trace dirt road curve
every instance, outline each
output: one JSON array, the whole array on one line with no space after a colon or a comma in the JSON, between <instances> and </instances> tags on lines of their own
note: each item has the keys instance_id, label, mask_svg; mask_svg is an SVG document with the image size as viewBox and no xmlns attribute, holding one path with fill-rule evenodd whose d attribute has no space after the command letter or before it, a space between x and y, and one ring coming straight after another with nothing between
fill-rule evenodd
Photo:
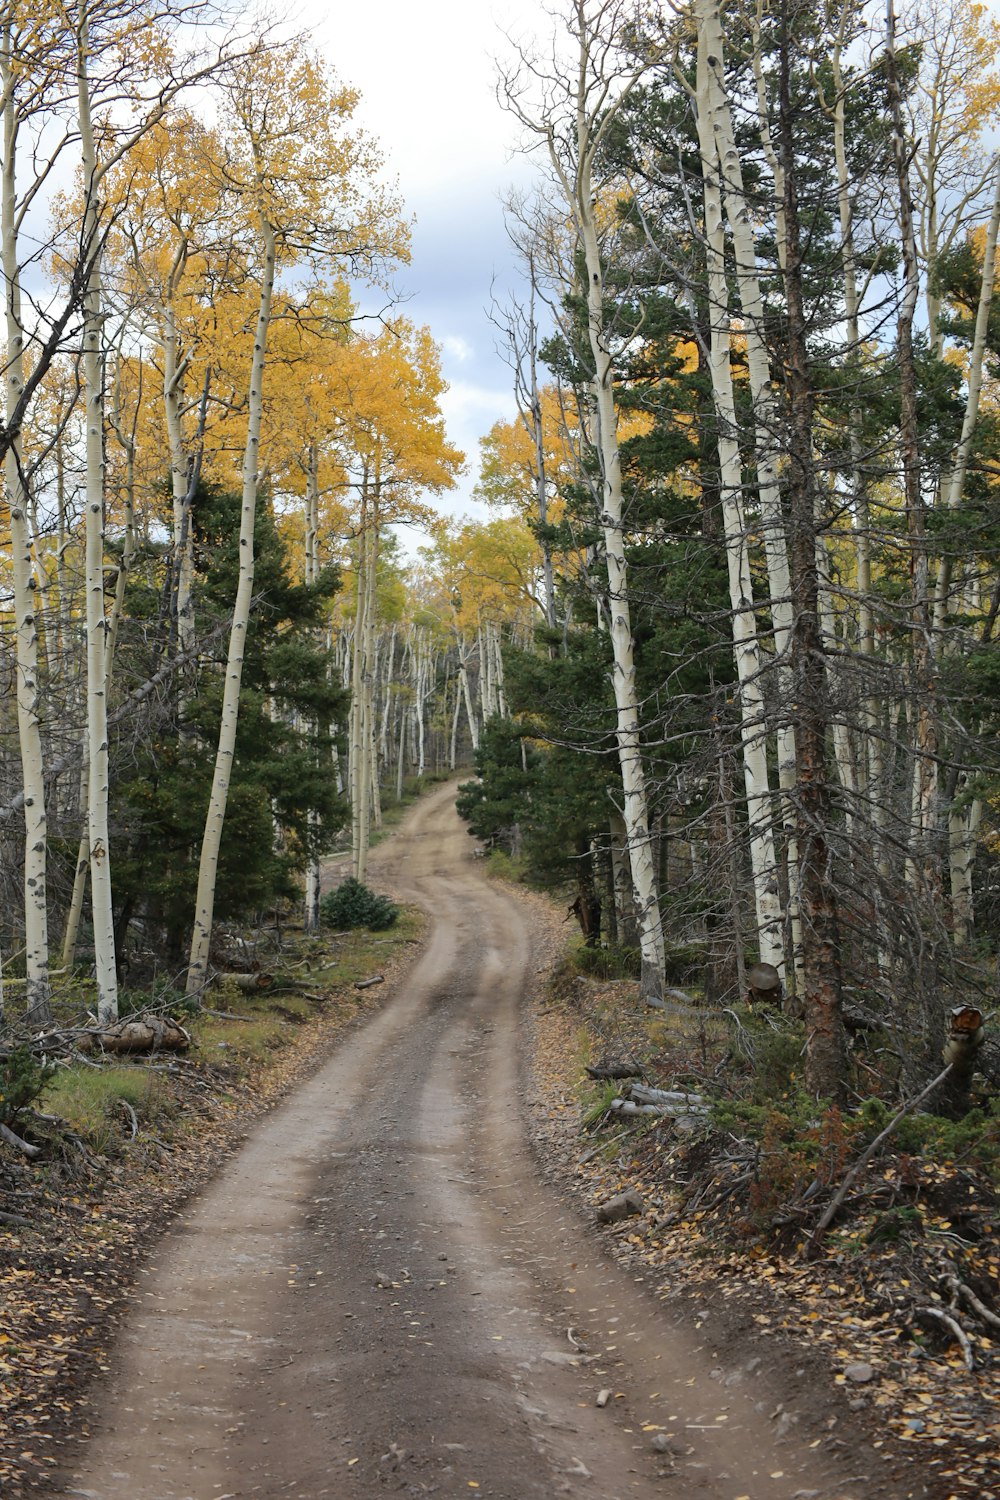
<instances>
[{"instance_id":1,"label":"dirt road curve","mask_svg":"<svg viewBox=\"0 0 1000 1500\"><path fill-rule=\"evenodd\" d=\"M854 1469L832 1472L817 1431L781 1441L753 1369L751 1348L728 1384L713 1369L713 1351L673 1327L643 1289L610 1264L571 1209L537 1178L521 1133L516 1058L517 1009L532 962L530 925L517 901L482 877L446 786L418 806L381 861L400 895L424 906L433 918L429 946L393 1000L294 1096L268 1116L221 1177L167 1236L142 1282L140 1307L125 1327L98 1430L66 1492L99 1500L220 1500L256 1496L371 1500L385 1492L523 1500L560 1496L647 1500L789 1500L800 1492L842 1498L894 1492ZM673 1451L657 1452L652 1445L658 1427L671 1440ZM605 1408L594 1405L602 1386L614 1393Z\"/></svg>"}]
</instances>

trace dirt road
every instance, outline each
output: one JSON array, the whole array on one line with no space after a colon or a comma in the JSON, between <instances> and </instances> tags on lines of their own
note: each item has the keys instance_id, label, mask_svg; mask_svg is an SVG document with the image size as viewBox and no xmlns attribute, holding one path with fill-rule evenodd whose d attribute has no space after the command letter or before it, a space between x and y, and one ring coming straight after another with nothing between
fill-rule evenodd
<instances>
[{"instance_id":1,"label":"dirt road","mask_svg":"<svg viewBox=\"0 0 1000 1500\"><path fill-rule=\"evenodd\" d=\"M234 1497L374 1497L386 1492L526 1500L565 1495L638 1500L777 1500L895 1494L873 1471L874 1453L834 1472L826 1432L799 1424L783 1441L751 1347L725 1362L666 1319L660 1306L609 1261L570 1207L539 1179L521 1133L517 1067L517 1014L532 962L530 920L517 900L483 878L446 786L420 803L380 861L401 896L423 905L432 917L428 947L385 1009L349 1039L313 1079L266 1118L228 1168L165 1238L140 1287L140 1306L124 1328L99 1427L65 1492L98 1500L230 1500ZM606 1407L594 1404L601 1388L612 1391Z\"/></svg>"}]
</instances>

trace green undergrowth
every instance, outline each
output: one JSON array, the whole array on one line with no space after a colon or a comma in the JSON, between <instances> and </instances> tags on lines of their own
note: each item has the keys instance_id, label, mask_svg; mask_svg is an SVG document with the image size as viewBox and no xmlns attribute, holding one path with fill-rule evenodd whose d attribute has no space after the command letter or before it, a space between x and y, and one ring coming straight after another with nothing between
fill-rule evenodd
<instances>
[{"instance_id":1,"label":"green undergrowth","mask_svg":"<svg viewBox=\"0 0 1000 1500\"><path fill-rule=\"evenodd\" d=\"M549 998L573 1013L580 1127L589 1156L604 1137L617 1148L622 1135L656 1180L661 1160L670 1164L658 1185L664 1201L681 1221L696 1208L698 1235L736 1246L748 1239L773 1249L793 1249L806 1241L822 1210L875 1139L896 1116L905 1097L900 1079L887 1067L876 1073L880 1053L856 1050L848 1098L842 1105L814 1097L804 1085L804 1026L778 1012L739 1005L714 1010L696 1001L648 1012L631 984L622 979L612 951L580 949L568 952L549 978ZM974 1089L973 1108L959 1119L933 1113L934 1103L901 1119L857 1181L832 1230L830 1244L845 1236L853 1245L899 1241L951 1214L955 1223L974 1224L964 1210L970 1204L988 1216L1000 1190L1000 1103L982 1085ZM586 1065L628 1062L655 1088L690 1090L701 1095L706 1109L701 1122L678 1135L669 1118L624 1119L607 1108L617 1093L627 1095L630 1083L590 1080Z\"/></svg>"},{"instance_id":2,"label":"green undergrowth","mask_svg":"<svg viewBox=\"0 0 1000 1500\"><path fill-rule=\"evenodd\" d=\"M379 989L359 992L353 986L382 972L393 957L420 939L425 919L416 909L402 908L390 932L354 931L282 938L280 951L258 954L261 968L273 978L269 989L246 992L231 978L216 984L205 996L203 1008L195 1011L182 995L159 987L146 992L131 990L124 995L123 1014L132 1018L149 1009L173 1015L191 1036L191 1047L185 1054L95 1058L27 1072L16 1059L0 1071L0 1094L12 1109L17 1088L41 1113L61 1119L95 1156L117 1157L134 1138L141 1143L151 1135L167 1143L183 1112L179 1100L190 1104L192 1087L228 1095L233 1087L264 1076L302 1036L306 1027L337 1026L378 999ZM64 991L59 1025L84 1025L91 1002L89 984Z\"/></svg>"},{"instance_id":3,"label":"green undergrowth","mask_svg":"<svg viewBox=\"0 0 1000 1500\"><path fill-rule=\"evenodd\" d=\"M45 1112L60 1117L98 1155L115 1155L132 1132L132 1117L123 1106L127 1105L144 1130L162 1126L171 1114L171 1091L168 1081L138 1064L109 1064L97 1068L77 1067L61 1068L45 1090L42 1102Z\"/></svg>"},{"instance_id":4,"label":"green undergrowth","mask_svg":"<svg viewBox=\"0 0 1000 1500\"><path fill-rule=\"evenodd\" d=\"M491 878L517 884L527 884L527 862L500 849L493 849L484 856L484 867Z\"/></svg>"}]
</instances>

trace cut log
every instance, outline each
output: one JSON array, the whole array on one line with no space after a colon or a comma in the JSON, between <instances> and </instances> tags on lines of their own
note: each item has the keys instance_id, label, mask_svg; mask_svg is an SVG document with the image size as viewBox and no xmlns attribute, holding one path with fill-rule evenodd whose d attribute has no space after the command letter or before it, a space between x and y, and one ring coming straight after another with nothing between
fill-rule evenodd
<instances>
[{"instance_id":1,"label":"cut log","mask_svg":"<svg viewBox=\"0 0 1000 1500\"><path fill-rule=\"evenodd\" d=\"M770 963L760 962L751 967L747 975L748 989L748 1001L751 1005L755 1002L771 1005L779 1005L783 997L783 987L780 975L776 967Z\"/></svg>"},{"instance_id":2,"label":"cut log","mask_svg":"<svg viewBox=\"0 0 1000 1500\"><path fill-rule=\"evenodd\" d=\"M190 1035L179 1023L170 1018L150 1014L124 1021L102 1031L95 1031L80 1039L78 1045L82 1051L96 1050L116 1054L137 1054L163 1051L180 1052L188 1050L191 1044Z\"/></svg>"},{"instance_id":3,"label":"cut log","mask_svg":"<svg viewBox=\"0 0 1000 1500\"><path fill-rule=\"evenodd\" d=\"M237 971L220 971L216 976L216 982L230 982L241 991L247 993L255 993L269 989L274 982L274 976L261 972L248 973Z\"/></svg>"}]
</instances>

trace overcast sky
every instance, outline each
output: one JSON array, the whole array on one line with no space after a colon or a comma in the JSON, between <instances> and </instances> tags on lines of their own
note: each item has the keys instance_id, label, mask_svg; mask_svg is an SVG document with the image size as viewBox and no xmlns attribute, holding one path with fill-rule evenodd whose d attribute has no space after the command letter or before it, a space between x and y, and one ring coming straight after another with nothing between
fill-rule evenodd
<instances>
[{"instance_id":1,"label":"overcast sky","mask_svg":"<svg viewBox=\"0 0 1000 1500\"><path fill-rule=\"evenodd\" d=\"M525 183L534 169L517 150L518 128L496 103L494 57L511 53L504 32L527 38L550 27L537 0L353 0L319 16L319 9L302 9L319 47L344 82L359 88L363 99L356 119L379 141L408 210L415 218L411 265L400 274L400 284L410 298L404 311L415 323L428 325L443 349L444 371L451 387L444 406L450 439L466 452L470 471L459 491L435 501L439 509L475 514L469 495L478 469L478 440L498 418L513 415L510 373L494 349L494 333L487 316L494 275L499 293L511 287L513 274L499 197L515 182Z\"/></svg>"}]
</instances>

